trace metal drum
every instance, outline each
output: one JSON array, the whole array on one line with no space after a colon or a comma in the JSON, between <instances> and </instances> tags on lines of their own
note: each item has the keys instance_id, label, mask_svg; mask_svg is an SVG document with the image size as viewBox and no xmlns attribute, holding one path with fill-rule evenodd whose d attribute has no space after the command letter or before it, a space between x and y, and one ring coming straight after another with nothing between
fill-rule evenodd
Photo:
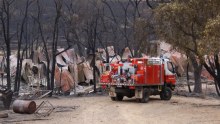
<instances>
[{"instance_id":1,"label":"metal drum","mask_svg":"<svg viewBox=\"0 0 220 124\"><path fill-rule=\"evenodd\" d=\"M36 103L34 101L20 100L15 100L13 103L13 111L16 113L27 114L31 114L35 112L36 110Z\"/></svg>"}]
</instances>

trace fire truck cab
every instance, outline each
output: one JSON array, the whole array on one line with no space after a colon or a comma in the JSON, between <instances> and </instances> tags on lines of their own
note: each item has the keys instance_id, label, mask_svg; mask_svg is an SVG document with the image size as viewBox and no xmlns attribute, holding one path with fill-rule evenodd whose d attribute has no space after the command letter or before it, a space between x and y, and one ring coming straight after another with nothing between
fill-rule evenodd
<instances>
[{"instance_id":1,"label":"fire truck cab","mask_svg":"<svg viewBox=\"0 0 220 124\"><path fill-rule=\"evenodd\" d=\"M172 90L174 90L176 81L174 67L172 63L169 59L163 58L132 58L125 62L119 62L112 64L106 64L102 67L106 69L101 75L100 80L100 85L109 89L109 95L114 102L115 100L119 101L123 100L124 96L126 96L129 98L135 97L138 102L142 102L143 103L148 102L150 94L151 95L160 95L161 100L170 100L172 96Z\"/></svg>"}]
</instances>

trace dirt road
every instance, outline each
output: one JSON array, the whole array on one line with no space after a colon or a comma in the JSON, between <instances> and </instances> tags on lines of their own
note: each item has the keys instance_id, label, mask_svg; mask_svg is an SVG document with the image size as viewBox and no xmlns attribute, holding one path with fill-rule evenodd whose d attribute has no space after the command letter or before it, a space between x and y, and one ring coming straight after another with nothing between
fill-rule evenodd
<instances>
[{"instance_id":1,"label":"dirt road","mask_svg":"<svg viewBox=\"0 0 220 124\"><path fill-rule=\"evenodd\" d=\"M189 98L185 97L175 96L169 101L163 101L158 98L160 97L151 97L149 103L138 103L133 99L126 99L121 102L114 102L110 100L108 96L95 96L91 97L66 98L54 99L47 99L56 107L68 107L79 106L78 108L67 112L53 112L50 116L45 119L49 120L35 121L24 121L18 123L33 124L220 124L220 101L216 99L212 98L203 99L199 98ZM37 101L38 105L41 101Z\"/></svg>"}]
</instances>

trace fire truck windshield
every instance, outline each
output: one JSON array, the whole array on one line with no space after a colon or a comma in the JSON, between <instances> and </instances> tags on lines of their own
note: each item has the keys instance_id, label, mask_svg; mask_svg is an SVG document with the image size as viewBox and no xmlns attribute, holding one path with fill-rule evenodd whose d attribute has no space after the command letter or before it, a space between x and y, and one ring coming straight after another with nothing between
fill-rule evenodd
<instances>
[{"instance_id":1,"label":"fire truck windshield","mask_svg":"<svg viewBox=\"0 0 220 124\"><path fill-rule=\"evenodd\" d=\"M168 62L167 65L169 71L173 73L175 73L174 67L172 63L173 62Z\"/></svg>"}]
</instances>

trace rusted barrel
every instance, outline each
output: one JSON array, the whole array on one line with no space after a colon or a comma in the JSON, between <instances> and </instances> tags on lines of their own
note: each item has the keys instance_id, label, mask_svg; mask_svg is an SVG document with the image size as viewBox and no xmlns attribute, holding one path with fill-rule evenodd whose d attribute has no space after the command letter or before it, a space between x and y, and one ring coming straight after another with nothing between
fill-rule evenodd
<instances>
[{"instance_id":1,"label":"rusted barrel","mask_svg":"<svg viewBox=\"0 0 220 124\"><path fill-rule=\"evenodd\" d=\"M15 100L13 103L13 111L16 113L27 114L31 114L35 112L36 110L36 103L34 101L20 100Z\"/></svg>"}]
</instances>

